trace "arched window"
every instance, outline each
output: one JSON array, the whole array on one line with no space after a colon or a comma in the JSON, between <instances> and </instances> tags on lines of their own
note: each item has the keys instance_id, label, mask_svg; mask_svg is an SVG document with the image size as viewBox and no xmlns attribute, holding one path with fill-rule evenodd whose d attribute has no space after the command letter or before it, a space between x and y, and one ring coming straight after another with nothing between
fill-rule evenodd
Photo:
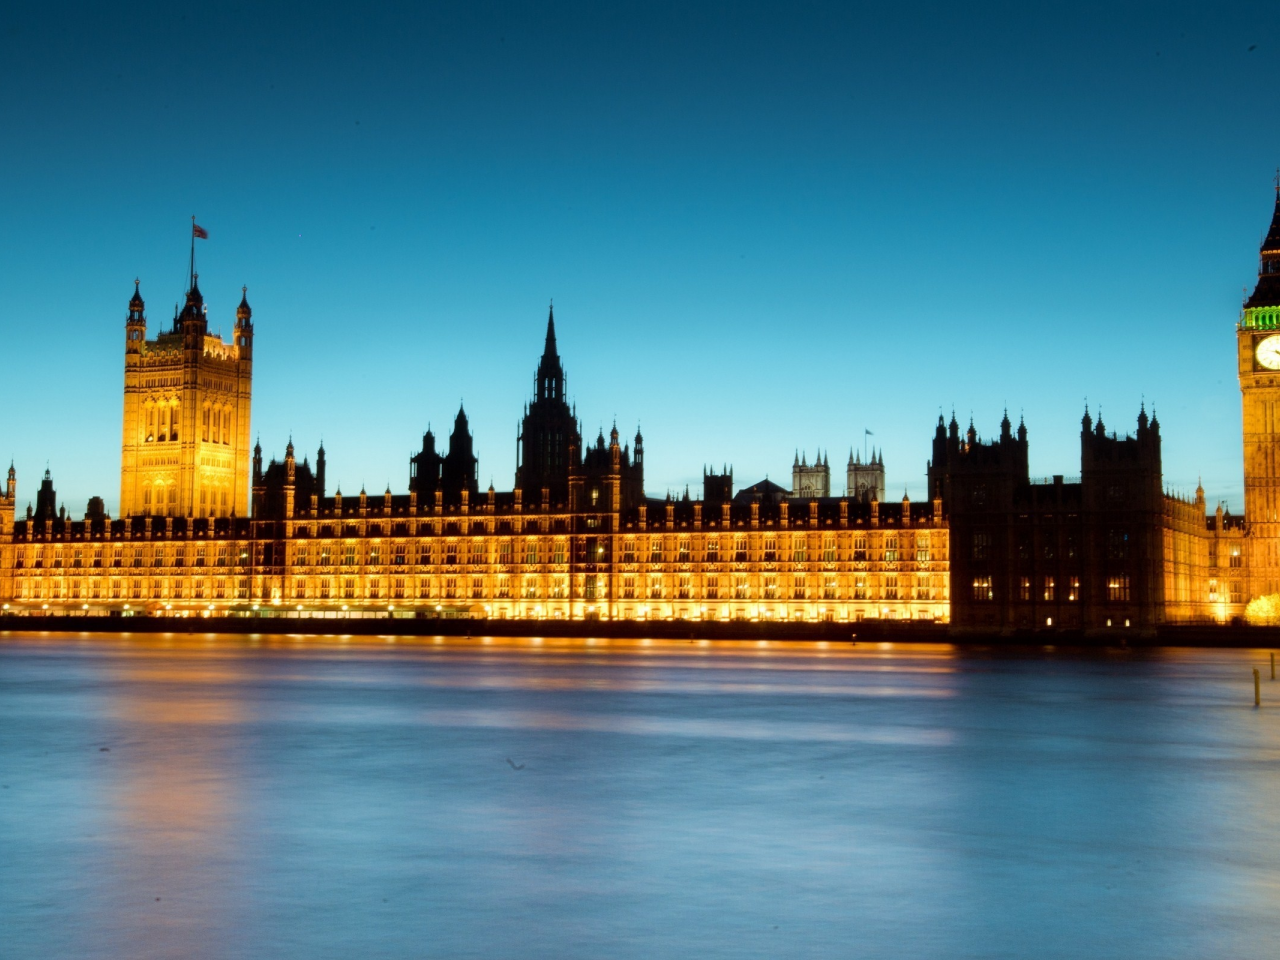
<instances>
[{"instance_id":1,"label":"arched window","mask_svg":"<svg viewBox=\"0 0 1280 960\"><path fill-rule=\"evenodd\" d=\"M211 409L207 404L203 409L202 420L202 440L206 442L210 440L210 429Z\"/></svg>"},{"instance_id":2,"label":"arched window","mask_svg":"<svg viewBox=\"0 0 1280 960\"><path fill-rule=\"evenodd\" d=\"M223 443L229 445L232 441L232 414L229 408L224 411Z\"/></svg>"},{"instance_id":3,"label":"arched window","mask_svg":"<svg viewBox=\"0 0 1280 960\"><path fill-rule=\"evenodd\" d=\"M144 507L150 508L152 498L152 489L150 485L144 485L143 492L143 501Z\"/></svg>"},{"instance_id":4,"label":"arched window","mask_svg":"<svg viewBox=\"0 0 1280 960\"><path fill-rule=\"evenodd\" d=\"M179 428L180 406L176 401L171 408L171 420L170 439L177 442L179 438Z\"/></svg>"}]
</instances>

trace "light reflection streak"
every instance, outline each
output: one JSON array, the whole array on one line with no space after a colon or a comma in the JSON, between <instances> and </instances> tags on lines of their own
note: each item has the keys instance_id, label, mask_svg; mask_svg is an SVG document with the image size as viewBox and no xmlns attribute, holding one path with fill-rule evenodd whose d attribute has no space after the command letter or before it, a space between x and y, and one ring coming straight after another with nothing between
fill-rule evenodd
<instances>
[{"instance_id":1,"label":"light reflection streak","mask_svg":"<svg viewBox=\"0 0 1280 960\"><path fill-rule=\"evenodd\" d=\"M681 718L650 715L611 715L494 708L469 709L427 709L417 715L431 726L568 731L646 736L679 736L700 739L850 743L933 747L950 745L954 738L952 731L942 728L917 728L904 726L878 725L873 728L857 728L834 724L797 721L763 721L744 719Z\"/></svg>"}]
</instances>

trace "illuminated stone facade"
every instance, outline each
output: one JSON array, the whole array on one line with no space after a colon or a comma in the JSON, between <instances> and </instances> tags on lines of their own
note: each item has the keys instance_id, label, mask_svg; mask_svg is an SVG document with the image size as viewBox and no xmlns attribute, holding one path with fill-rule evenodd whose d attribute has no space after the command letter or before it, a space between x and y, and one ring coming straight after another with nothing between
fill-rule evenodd
<instances>
[{"instance_id":1,"label":"illuminated stone facade","mask_svg":"<svg viewBox=\"0 0 1280 960\"><path fill-rule=\"evenodd\" d=\"M126 324L120 511L121 516L156 515L177 517L249 515L249 454L253 327L245 290L238 308L231 343L209 333L204 300L194 273L183 308L176 312L171 328L148 340L144 303L137 287L129 303Z\"/></svg>"}]
</instances>

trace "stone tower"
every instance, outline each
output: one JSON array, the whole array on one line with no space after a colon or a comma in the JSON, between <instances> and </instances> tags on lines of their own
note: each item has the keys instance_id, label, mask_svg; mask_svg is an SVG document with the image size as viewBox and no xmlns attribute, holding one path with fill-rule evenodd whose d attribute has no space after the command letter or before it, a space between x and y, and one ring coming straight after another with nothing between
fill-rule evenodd
<instances>
[{"instance_id":1,"label":"stone tower","mask_svg":"<svg viewBox=\"0 0 1280 960\"><path fill-rule=\"evenodd\" d=\"M535 381L535 398L527 406L520 427L517 450L519 458L514 485L530 500L541 502L543 488L549 489L552 502L562 503L567 499L571 464L569 452L572 438L579 433L577 421L565 395L565 373L557 350L553 308L549 311L543 355L538 365Z\"/></svg>"},{"instance_id":2,"label":"stone tower","mask_svg":"<svg viewBox=\"0 0 1280 960\"><path fill-rule=\"evenodd\" d=\"M817 452L814 465L807 464L807 454L797 454L793 463L791 496L806 498L824 498L830 496L830 472L829 463L822 451Z\"/></svg>"},{"instance_id":3,"label":"stone tower","mask_svg":"<svg viewBox=\"0 0 1280 960\"><path fill-rule=\"evenodd\" d=\"M1238 377L1242 394L1245 512L1251 597L1280 592L1280 184L1278 188L1272 221L1261 247L1258 281L1252 294L1245 303L1237 328Z\"/></svg>"},{"instance_id":4,"label":"stone tower","mask_svg":"<svg viewBox=\"0 0 1280 960\"><path fill-rule=\"evenodd\" d=\"M209 333L204 300L193 272L183 308L176 310L172 327L147 340L147 322L137 280L127 313L120 506L120 517L144 515L185 516L247 516L250 499L250 416L253 328L246 288L242 292L230 343Z\"/></svg>"},{"instance_id":5,"label":"stone tower","mask_svg":"<svg viewBox=\"0 0 1280 960\"><path fill-rule=\"evenodd\" d=\"M872 449L868 462L862 463L861 452L851 452L847 466L846 481L847 496L851 499L866 502L873 500L883 501L885 496L885 472L882 452L878 452Z\"/></svg>"}]
</instances>

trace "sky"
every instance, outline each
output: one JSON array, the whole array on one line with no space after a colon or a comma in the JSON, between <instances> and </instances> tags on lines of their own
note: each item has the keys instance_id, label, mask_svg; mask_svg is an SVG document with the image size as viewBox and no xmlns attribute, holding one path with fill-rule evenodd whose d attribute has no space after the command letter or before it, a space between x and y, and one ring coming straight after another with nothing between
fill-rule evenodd
<instances>
[{"instance_id":1,"label":"sky","mask_svg":"<svg viewBox=\"0 0 1280 960\"><path fill-rule=\"evenodd\" d=\"M138 276L154 337L185 291L192 214L209 233L196 252L211 328L229 336L243 284L256 320L252 433L278 457L291 435L301 454L325 441L330 488L405 491L409 458L429 425L444 434L463 402L475 437L482 487L512 488L521 405L530 398L551 299L570 392L588 440L615 422L625 438L644 429L648 493L699 491L703 464L731 464L739 487L768 476L788 486L794 453L827 450L838 494L850 448L882 448L890 495L923 498L932 431L941 411L994 437L1004 410L1028 424L1032 475L1079 474L1079 423L1086 401L1111 429L1132 430L1143 401L1162 423L1165 486L1243 509L1234 329L1272 210L1280 144L1273 89L1280 62L1280 29L1270 5L681 3L601 4L20 5L0 18L0 323L7 355L0 451L15 461L23 507L47 465L70 512L78 517L92 494L118 503L125 310Z\"/></svg>"}]
</instances>

